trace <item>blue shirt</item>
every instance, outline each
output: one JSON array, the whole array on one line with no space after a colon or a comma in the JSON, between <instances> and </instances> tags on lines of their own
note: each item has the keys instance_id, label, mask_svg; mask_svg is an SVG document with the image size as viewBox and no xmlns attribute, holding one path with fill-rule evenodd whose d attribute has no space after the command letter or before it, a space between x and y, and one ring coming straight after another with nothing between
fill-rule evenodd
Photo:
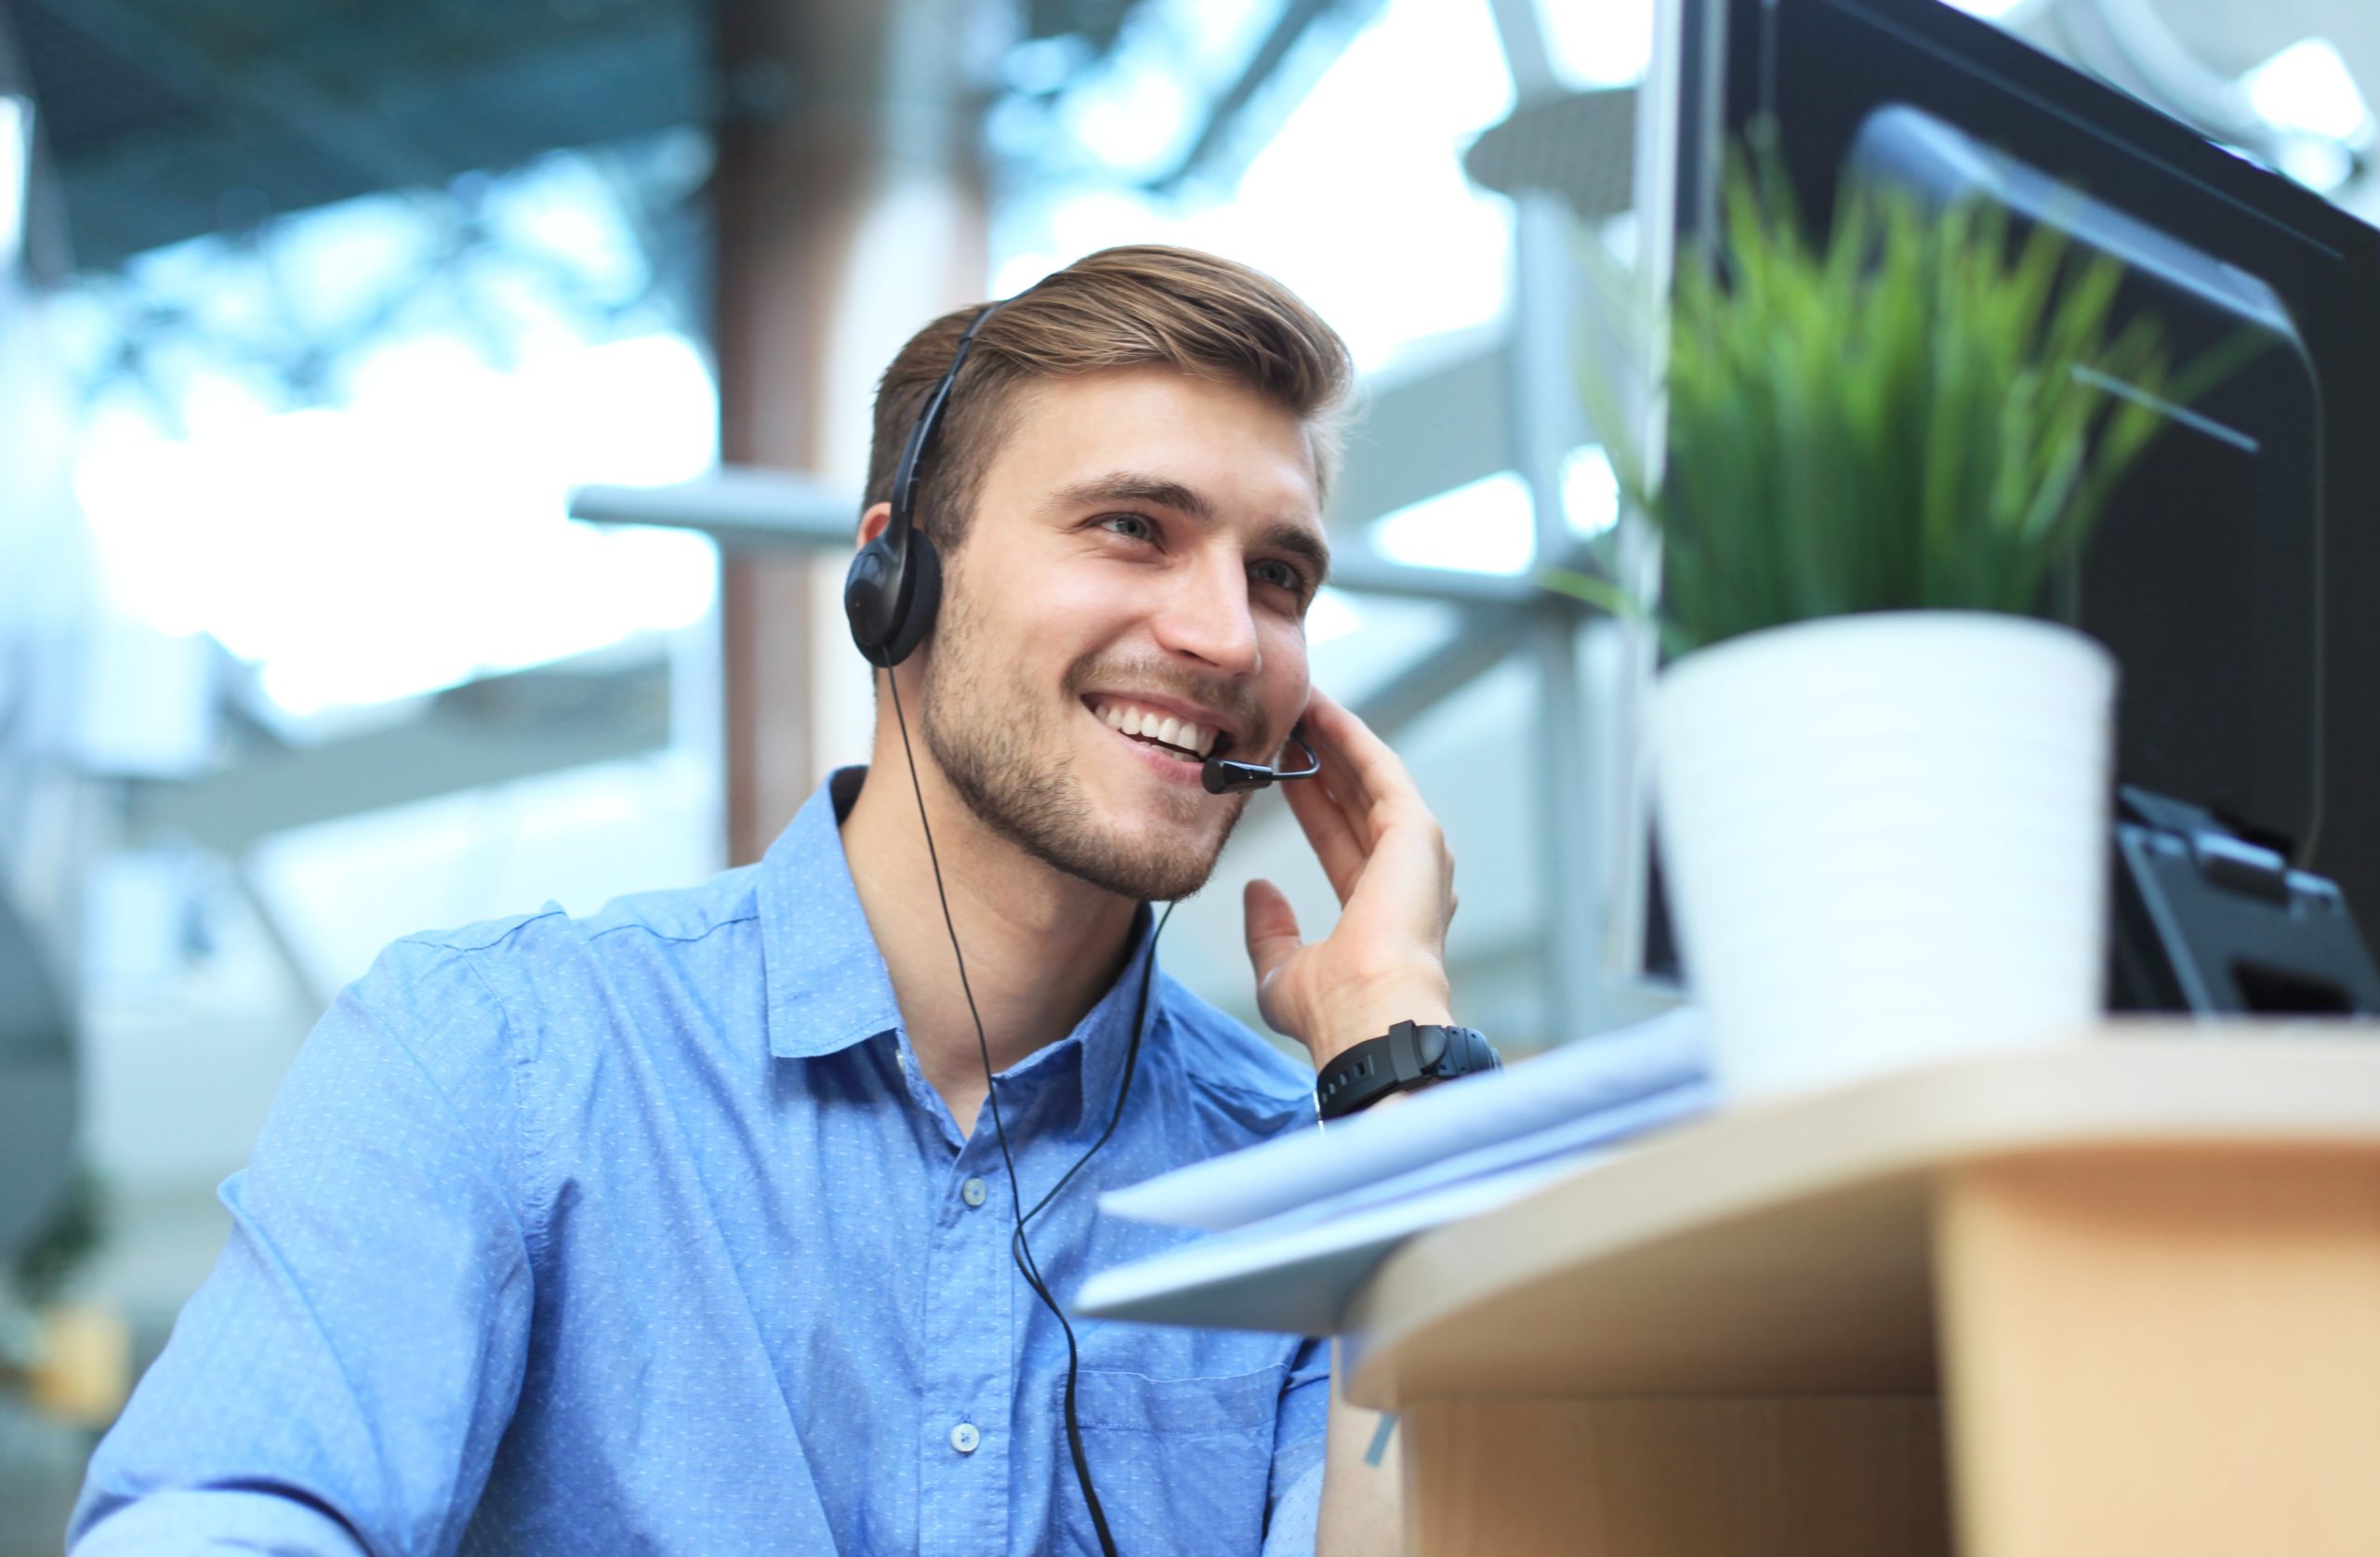
<instances>
[{"instance_id":1,"label":"blue shirt","mask_svg":"<svg viewBox=\"0 0 2380 1557\"><path fill-rule=\"evenodd\" d=\"M1011 1262L1013 1214L988 1107L965 1135L920 1072L851 880L838 825L866 774L847 769L813 796L761 862L695 888L626 898L587 919L547 912L398 943L338 998L302 1048L246 1168L221 1189L235 1225L224 1254L93 1460L69 1534L77 1557L113 1553L982 1553L1096 1550L1063 1436L1064 1337ZM1311 1551L1329 1388L1324 1343L1293 1337L1140 1326L1078 1320L1082 1440L1122 1553ZM1120 1128L1031 1231L1040 1267L1063 1300L1094 1269L1155 1253L1189 1234L1097 1217L1098 1193L1312 1122L1311 1075L1161 975ZM1148 944L1145 917L1132 962L1078 1027L1002 1075L998 1083L1028 1207L1084 1152L1114 1108Z\"/></svg>"}]
</instances>

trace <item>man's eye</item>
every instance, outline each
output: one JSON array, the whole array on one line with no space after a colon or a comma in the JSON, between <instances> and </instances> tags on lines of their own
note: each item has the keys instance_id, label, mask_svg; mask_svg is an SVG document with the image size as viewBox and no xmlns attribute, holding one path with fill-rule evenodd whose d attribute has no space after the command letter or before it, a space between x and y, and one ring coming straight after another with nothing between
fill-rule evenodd
<instances>
[{"instance_id":1,"label":"man's eye","mask_svg":"<svg viewBox=\"0 0 2380 1557\"><path fill-rule=\"evenodd\" d=\"M1127 538L1146 540L1155 538L1154 525L1144 516L1136 514L1118 514L1106 517L1098 521L1102 526Z\"/></svg>"},{"instance_id":2,"label":"man's eye","mask_svg":"<svg viewBox=\"0 0 2380 1557\"><path fill-rule=\"evenodd\" d=\"M1262 582L1296 593L1301 591L1303 580L1295 568L1275 560L1257 562L1251 570L1252 574Z\"/></svg>"}]
</instances>

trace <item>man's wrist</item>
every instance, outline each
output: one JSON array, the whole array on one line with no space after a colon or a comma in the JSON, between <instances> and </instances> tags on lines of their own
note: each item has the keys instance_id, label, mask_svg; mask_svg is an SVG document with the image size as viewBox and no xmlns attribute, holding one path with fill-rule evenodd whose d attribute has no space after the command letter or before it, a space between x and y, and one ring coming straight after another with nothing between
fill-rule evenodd
<instances>
[{"instance_id":1,"label":"man's wrist","mask_svg":"<svg viewBox=\"0 0 2380 1557\"><path fill-rule=\"evenodd\" d=\"M1411 1022L1421 1025L1453 1025L1448 985L1442 978L1368 985L1327 1015L1308 1046L1318 1070L1355 1044L1384 1036L1395 1022Z\"/></svg>"},{"instance_id":2,"label":"man's wrist","mask_svg":"<svg viewBox=\"0 0 2380 1557\"><path fill-rule=\"evenodd\" d=\"M1501 1069L1501 1062L1492 1046L1475 1030L1447 1023L1420 1024L1400 1020L1383 1035L1357 1044L1317 1068L1315 1093L1318 1117L1326 1124L1377 1106L1388 1099L1449 1080Z\"/></svg>"}]
</instances>

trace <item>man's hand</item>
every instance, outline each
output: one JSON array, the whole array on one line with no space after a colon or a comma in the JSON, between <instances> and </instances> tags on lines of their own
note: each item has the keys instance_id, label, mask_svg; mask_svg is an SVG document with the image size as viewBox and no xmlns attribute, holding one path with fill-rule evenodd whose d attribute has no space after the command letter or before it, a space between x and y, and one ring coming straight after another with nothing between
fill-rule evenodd
<instances>
[{"instance_id":1,"label":"man's hand","mask_svg":"<svg viewBox=\"0 0 2380 1557\"><path fill-rule=\"evenodd\" d=\"M1317 1067L1355 1043L1382 1035L1398 1020L1437 1024L1451 1022L1444 953L1447 927L1456 908L1452 861L1440 829L1399 759L1356 718L1318 691L1312 693L1302 723L1322 768L1316 778L1281 786L1342 906L1339 921L1326 940L1303 944L1293 911L1280 891L1266 879L1250 880L1244 898L1247 945L1257 980L1259 1009L1271 1027L1305 1044Z\"/></svg>"}]
</instances>

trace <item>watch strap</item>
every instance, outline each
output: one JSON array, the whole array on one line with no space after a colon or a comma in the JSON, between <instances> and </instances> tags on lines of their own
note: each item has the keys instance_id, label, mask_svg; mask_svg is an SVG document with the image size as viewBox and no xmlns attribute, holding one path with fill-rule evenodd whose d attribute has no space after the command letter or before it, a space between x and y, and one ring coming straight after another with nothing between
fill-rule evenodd
<instances>
[{"instance_id":1,"label":"watch strap","mask_svg":"<svg viewBox=\"0 0 2380 1557\"><path fill-rule=\"evenodd\" d=\"M1394 1024L1385 1035L1355 1044L1323 1066L1316 1075L1316 1094L1318 1115L1327 1122L1363 1110L1393 1093L1418 1089L1463 1075L1501 1069L1501 1061L1483 1035L1472 1029L1449 1025L1420 1024L1408 1021Z\"/></svg>"}]
</instances>

